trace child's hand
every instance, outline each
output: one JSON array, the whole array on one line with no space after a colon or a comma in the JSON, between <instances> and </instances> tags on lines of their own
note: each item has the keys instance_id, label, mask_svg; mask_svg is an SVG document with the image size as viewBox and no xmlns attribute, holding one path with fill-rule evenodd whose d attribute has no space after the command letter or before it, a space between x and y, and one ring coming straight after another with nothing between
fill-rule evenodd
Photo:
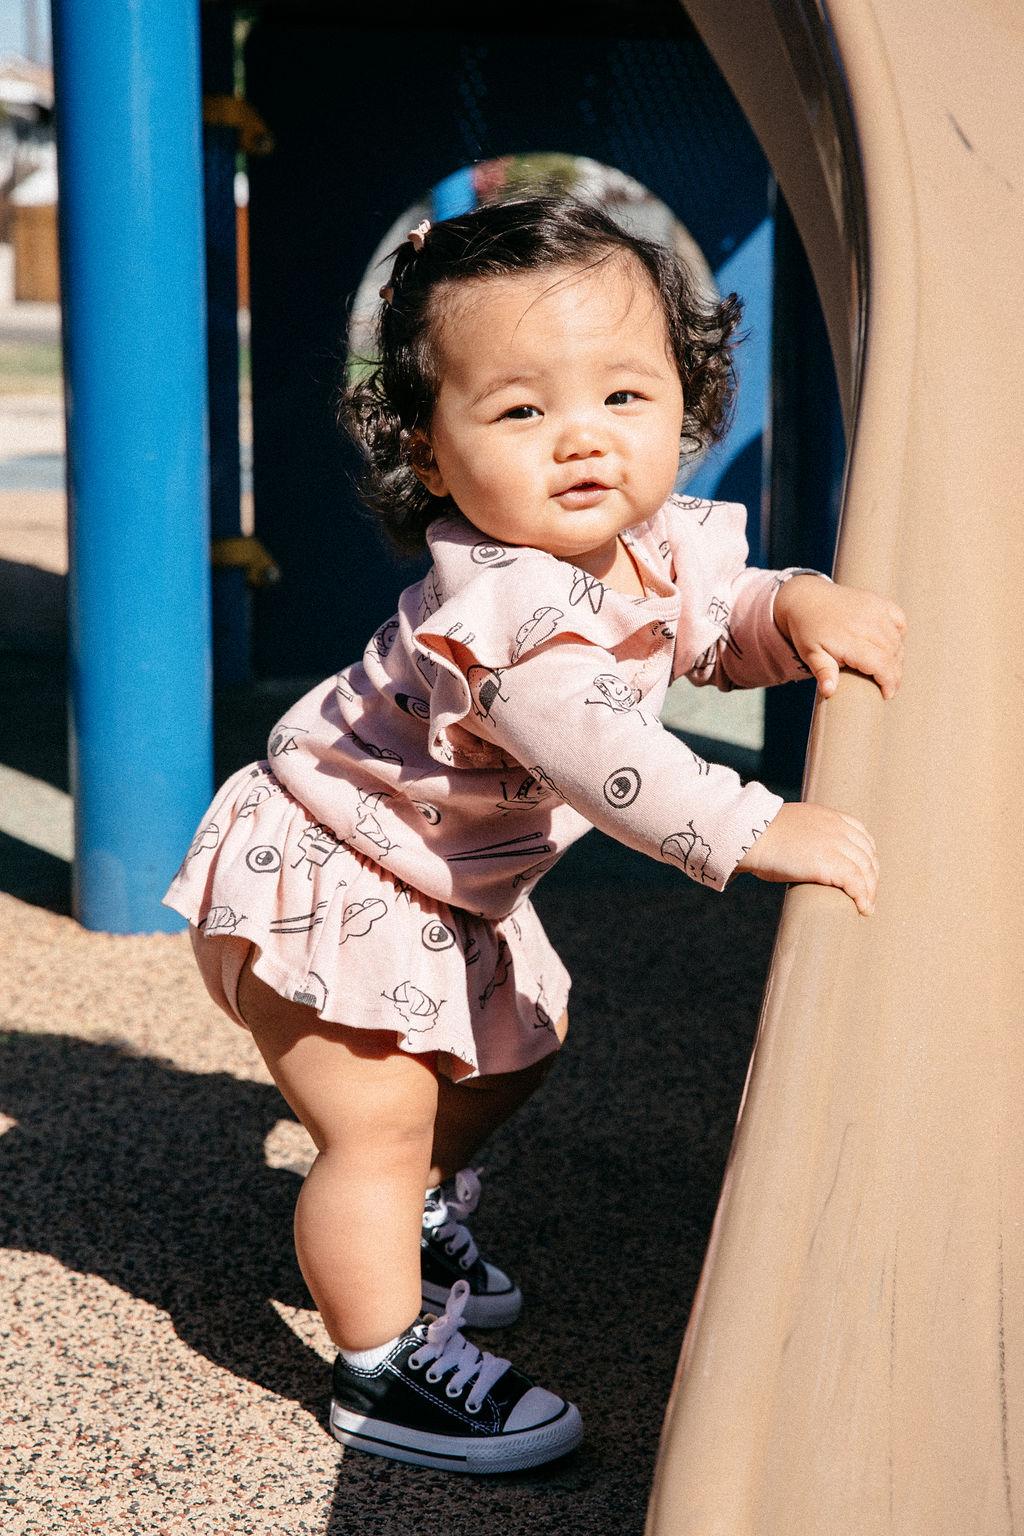
<instances>
[{"instance_id":1,"label":"child's hand","mask_svg":"<svg viewBox=\"0 0 1024 1536\"><path fill-rule=\"evenodd\" d=\"M870 915L875 905L879 868L874 840L859 820L816 803L786 803L736 868L767 881L813 883L838 887L849 895L863 915Z\"/></svg>"},{"instance_id":2,"label":"child's hand","mask_svg":"<svg viewBox=\"0 0 1024 1536\"><path fill-rule=\"evenodd\" d=\"M898 605L869 591L830 583L814 575L798 575L783 583L775 598L775 622L815 677L822 696L828 698L836 691L840 669L844 667L875 679L884 698L889 699L895 694L901 681L903 637L906 630L906 618Z\"/></svg>"}]
</instances>

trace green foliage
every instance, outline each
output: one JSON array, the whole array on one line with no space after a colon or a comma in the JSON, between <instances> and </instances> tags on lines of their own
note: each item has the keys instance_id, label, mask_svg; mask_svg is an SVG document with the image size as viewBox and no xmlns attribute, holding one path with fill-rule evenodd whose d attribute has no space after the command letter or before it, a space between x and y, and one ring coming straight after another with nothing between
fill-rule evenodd
<instances>
[{"instance_id":1,"label":"green foliage","mask_svg":"<svg viewBox=\"0 0 1024 1536\"><path fill-rule=\"evenodd\" d=\"M494 200L504 200L513 196L553 194L569 195L576 191L578 183L578 168L576 158L568 154L550 152L509 156L505 163L505 183Z\"/></svg>"}]
</instances>

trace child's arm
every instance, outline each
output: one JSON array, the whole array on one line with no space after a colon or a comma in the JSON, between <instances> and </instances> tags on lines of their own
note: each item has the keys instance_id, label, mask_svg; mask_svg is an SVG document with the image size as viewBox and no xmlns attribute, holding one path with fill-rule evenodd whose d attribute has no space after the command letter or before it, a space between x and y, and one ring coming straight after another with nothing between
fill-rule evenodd
<instances>
[{"instance_id":1,"label":"child's arm","mask_svg":"<svg viewBox=\"0 0 1024 1536\"><path fill-rule=\"evenodd\" d=\"M903 640L907 622L901 609L894 603L871 592L831 583L815 575L795 575L781 586L775 597L774 611L775 623L816 679L822 696L828 699L836 690L840 669L846 668L874 678L886 700L894 696L901 681Z\"/></svg>"},{"instance_id":2,"label":"child's arm","mask_svg":"<svg viewBox=\"0 0 1024 1536\"><path fill-rule=\"evenodd\" d=\"M905 616L895 604L872 593L829 583L816 576L798 575L785 582L775 597L775 622L813 674L824 698L834 694L841 668L845 667L874 678L884 698L892 698L901 681ZM847 892L863 915L873 911L878 879L878 861L873 837L857 819L818 804L793 803L785 804L736 867L771 882L807 882L835 886Z\"/></svg>"},{"instance_id":3,"label":"child's arm","mask_svg":"<svg viewBox=\"0 0 1024 1536\"><path fill-rule=\"evenodd\" d=\"M846 666L875 677L885 697L891 697L898 687L904 618L897 606L870 593L835 585L813 572L764 570L746 565L745 511L736 504L671 498L650 526L670 556L691 622L680 621L673 677L684 675L697 685L711 684L721 689L771 686L812 673L826 698L834 692L840 667Z\"/></svg>"},{"instance_id":4,"label":"child's arm","mask_svg":"<svg viewBox=\"0 0 1024 1536\"><path fill-rule=\"evenodd\" d=\"M466 671L475 706L464 722L476 735L498 747L510 762L521 764L547 793L552 792L590 823L622 843L677 867L696 881L720 890L727 884L739 860L778 814L784 801L758 782L744 783L732 769L704 761L647 711L637 691L618 675L614 654L570 635L549 639L514 664L495 672L473 664ZM607 683L620 677L621 694L609 693ZM560 829L555 821L549 836L558 839Z\"/></svg>"}]
</instances>

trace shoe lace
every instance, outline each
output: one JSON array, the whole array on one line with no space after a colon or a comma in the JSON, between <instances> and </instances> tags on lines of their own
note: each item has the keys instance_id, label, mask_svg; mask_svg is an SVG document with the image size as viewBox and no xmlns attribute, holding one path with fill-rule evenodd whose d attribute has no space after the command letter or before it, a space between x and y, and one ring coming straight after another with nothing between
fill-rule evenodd
<instances>
[{"instance_id":1,"label":"shoe lace","mask_svg":"<svg viewBox=\"0 0 1024 1536\"><path fill-rule=\"evenodd\" d=\"M409 1358L409 1365L416 1369L431 1363L425 1379L436 1383L449 1373L453 1373L446 1387L447 1396L457 1397L470 1382L475 1382L464 1403L469 1412L478 1412L490 1390L510 1366L510 1361L476 1349L460 1332L465 1303L470 1293L468 1282L459 1279L451 1289L445 1312L427 1325L424 1342Z\"/></svg>"},{"instance_id":2,"label":"shoe lace","mask_svg":"<svg viewBox=\"0 0 1024 1536\"><path fill-rule=\"evenodd\" d=\"M481 1184L478 1170L467 1168L456 1173L454 1193L445 1194L438 1191L435 1208L424 1210L423 1224L435 1241L444 1243L449 1254L458 1257L460 1268L470 1270L480 1253L468 1229L461 1223L476 1210L481 1191Z\"/></svg>"}]
</instances>

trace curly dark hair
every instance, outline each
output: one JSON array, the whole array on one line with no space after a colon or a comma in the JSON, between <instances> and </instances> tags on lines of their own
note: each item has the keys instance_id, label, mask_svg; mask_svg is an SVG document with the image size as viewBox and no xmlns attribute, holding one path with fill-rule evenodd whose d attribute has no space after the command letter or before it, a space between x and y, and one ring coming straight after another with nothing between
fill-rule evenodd
<instances>
[{"instance_id":1,"label":"curly dark hair","mask_svg":"<svg viewBox=\"0 0 1024 1536\"><path fill-rule=\"evenodd\" d=\"M359 489L398 552L405 555L422 554L427 526L451 504L428 493L410 464L410 440L414 432L428 433L440 383L437 339L445 317L442 296L456 284L488 277L505 277L557 268L590 268L618 255L642 267L661 303L684 394L682 452L692 454L720 439L727 426L736 384L730 351L742 308L735 293L717 304L703 299L684 263L664 245L627 233L599 207L563 197L530 197L482 207L433 226L420 248L408 239L395 251L392 272L376 320L376 359L371 372L342 391L338 417L365 456Z\"/></svg>"}]
</instances>

